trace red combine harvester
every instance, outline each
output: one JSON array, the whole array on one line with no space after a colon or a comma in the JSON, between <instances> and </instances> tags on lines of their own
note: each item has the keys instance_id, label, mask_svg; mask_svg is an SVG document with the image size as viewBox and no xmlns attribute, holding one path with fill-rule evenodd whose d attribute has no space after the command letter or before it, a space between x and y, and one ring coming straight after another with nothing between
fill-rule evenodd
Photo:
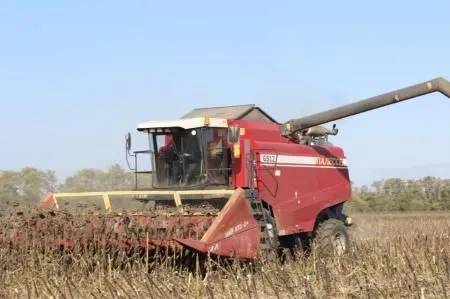
<instances>
[{"instance_id":1,"label":"red combine harvester","mask_svg":"<svg viewBox=\"0 0 450 299\"><path fill-rule=\"evenodd\" d=\"M136 166L138 156L148 155L152 171L140 171L133 167L136 174L136 189L131 191L89 192L81 193L49 193L41 200L39 208L60 209L59 198L100 196L103 200L106 209L102 219L107 219L114 236L110 239L86 238L85 242L100 242L127 246L131 241L143 248L168 247L186 248L197 252L243 259L257 259L263 252L308 245L313 241L325 252L337 251L339 255L348 249L349 241L347 226L351 224L350 218L343 214L344 204L351 199L351 184L344 149L329 143L328 136L338 134L335 124L330 130L321 125L392 104L398 103L437 91L450 98L450 84L443 77L431 80L306 117L290 120L282 124L278 123L259 108L249 105L196 109L180 119L168 121L152 121L139 124L137 129L147 135L150 143L149 150L131 153L131 139L128 133L126 140L127 155L134 157ZM139 215L116 214L111 203L112 197L133 196L136 201L142 202L146 212ZM138 175L147 174L152 187L145 189L139 188ZM73 245L73 240L64 239L59 241L67 245Z\"/></svg>"}]
</instances>

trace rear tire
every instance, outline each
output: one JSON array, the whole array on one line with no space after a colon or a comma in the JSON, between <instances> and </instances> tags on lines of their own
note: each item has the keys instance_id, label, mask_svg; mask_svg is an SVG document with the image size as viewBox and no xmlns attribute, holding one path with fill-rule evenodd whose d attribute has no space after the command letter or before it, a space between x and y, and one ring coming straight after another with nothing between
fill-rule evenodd
<instances>
[{"instance_id":1,"label":"rear tire","mask_svg":"<svg viewBox=\"0 0 450 299\"><path fill-rule=\"evenodd\" d=\"M321 256L341 256L346 253L349 249L350 245L350 241L349 234L347 228L343 222L337 219L328 219L322 222L321 222L315 232L315 236L313 241L314 247L318 252Z\"/></svg>"}]
</instances>

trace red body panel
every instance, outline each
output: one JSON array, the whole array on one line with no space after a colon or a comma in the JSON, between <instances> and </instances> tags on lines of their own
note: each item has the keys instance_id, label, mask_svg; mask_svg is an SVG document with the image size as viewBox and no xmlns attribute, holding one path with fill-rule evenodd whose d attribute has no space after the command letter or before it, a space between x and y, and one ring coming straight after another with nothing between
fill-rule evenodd
<instances>
[{"instance_id":1,"label":"red body panel","mask_svg":"<svg viewBox=\"0 0 450 299\"><path fill-rule=\"evenodd\" d=\"M248 153L251 151L255 153L256 165L256 186L262 199L272 206L280 236L303 232L313 231L316 218L322 210L346 201L351 198L351 184L343 150L334 146L309 146L295 143L281 136L278 125L274 123L238 120L240 121L229 121L229 125L236 125L244 129L240 139L241 156L233 167L234 171L233 180L234 187L250 187L250 167Z\"/></svg>"}]
</instances>

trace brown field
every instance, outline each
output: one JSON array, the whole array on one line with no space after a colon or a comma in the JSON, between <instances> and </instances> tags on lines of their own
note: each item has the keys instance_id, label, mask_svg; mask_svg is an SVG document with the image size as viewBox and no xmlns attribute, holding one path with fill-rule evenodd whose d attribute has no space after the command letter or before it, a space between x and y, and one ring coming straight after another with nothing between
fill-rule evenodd
<instances>
[{"instance_id":1,"label":"brown field","mask_svg":"<svg viewBox=\"0 0 450 299\"><path fill-rule=\"evenodd\" d=\"M0 298L293 298L450 298L450 213L425 213L377 213L352 215L354 226L350 229L353 240L352 249L347 255L339 258L320 258L312 254L306 257L281 263L268 258L252 268L245 265L218 266L208 270L203 277L168 262L161 264L149 262L145 259L135 262L131 259L121 268L112 262L112 253L100 252L96 254L76 252L61 254L51 254L50 250L32 250L28 252L1 248L0 255ZM13 221L5 211L0 219L0 235L5 235ZM118 258L126 262L126 258L119 252ZM36 243L46 237L35 238ZM66 263L69 256L72 263Z\"/></svg>"}]
</instances>

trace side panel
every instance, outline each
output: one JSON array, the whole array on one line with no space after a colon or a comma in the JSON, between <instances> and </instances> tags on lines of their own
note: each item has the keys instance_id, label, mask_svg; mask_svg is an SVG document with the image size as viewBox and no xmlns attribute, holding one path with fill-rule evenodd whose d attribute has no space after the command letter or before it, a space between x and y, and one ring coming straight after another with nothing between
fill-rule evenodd
<instances>
[{"instance_id":1,"label":"side panel","mask_svg":"<svg viewBox=\"0 0 450 299\"><path fill-rule=\"evenodd\" d=\"M275 144L290 144L289 140L281 136L278 125L276 123L256 121L246 120L229 120L227 125L231 126L236 125L240 127L240 141L238 149L240 156L239 158L233 158L231 166L232 172L232 185L236 188L248 188L254 183L250 181L251 173L251 166L250 161L251 153L255 147L255 141L263 141L278 142ZM273 147L275 145L271 143L269 146Z\"/></svg>"},{"instance_id":2,"label":"side panel","mask_svg":"<svg viewBox=\"0 0 450 299\"><path fill-rule=\"evenodd\" d=\"M250 180L251 176L251 153L252 147L251 142L248 138L244 138L242 135L239 145L239 149L240 157L236 158L232 158L232 163L231 167L233 171L232 172L232 176L233 186L236 188L248 188L251 184Z\"/></svg>"},{"instance_id":3,"label":"side panel","mask_svg":"<svg viewBox=\"0 0 450 299\"><path fill-rule=\"evenodd\" d=\"M175 239L180 243L185 246L189 247L202 252L207 252L216 255L227 256L244 259L252 259L258 257L260 248L260 225L255 219L252 214L249 202L243 189L237 189L230 198L225 206L209 227L207 231L202 237L200 241L189 239Z\"/></svg>"},{"instance_id":4,"label":"side panel","mask_svg":"<svg viewBox=\"0 0 450 299\"><path fill-rule=\"evenodd\" d=\"M294 144L280 144L257 142L255 146L258 162L258 188L263 199L272 205L280 235L312 231L316 217L323 209L350 199L351 195L351 187L348 170L342 149L335 147L316 147ZM266 150L272 148L278 150Z\"/></svg>"},{"instance_id":5,"label":"side panel","mask_svg":"<svg viewBox=\"0 0 450 299\"><path fill-rule=\"evenodd\" d=\"M339 147L331 146L326 147L301 145L293 143L280 135L279 125L272 123L267 123L237 120L238 121L229 121L229 125L239 125L241 129L240 158L234 161L233 170L233 186L245 188L250 186L249 178L251 169L249 161L249 150L254 153L257 160L257 181L256 186L262 199L269 203L273 208L280 235L312 231L317 216L323 209L351 199L351 184L343 150Z\"/></svg>"}]
</instances>

